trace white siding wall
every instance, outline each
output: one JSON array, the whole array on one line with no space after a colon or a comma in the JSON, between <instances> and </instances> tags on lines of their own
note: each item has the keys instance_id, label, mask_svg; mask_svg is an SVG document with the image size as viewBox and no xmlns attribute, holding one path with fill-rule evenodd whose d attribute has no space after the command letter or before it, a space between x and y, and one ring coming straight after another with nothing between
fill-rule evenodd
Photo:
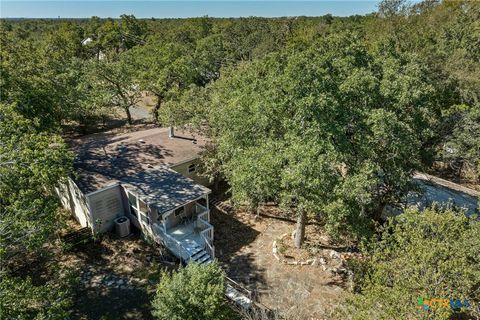
<instances>
[{"instance_id":1,"label":"white siding wall","mask_svg":"<svg viewBox=\"0 0 480 320\"><path fill-rule=\"evenodd\" d=\"M57 193L64 208L71 211L76 220L80 223L82 227L86 227L92 224L90 213L87 203L86 197L70 177L66 182L61 184L56 190Z\"/></svg>"},{"instance_id":2,"label":"white siding wall","mask_svg":"<svg viewBox=\"0 0 480 320\"><path fill-rule=\"evenodd\" d=\"M198 167L200 160L198 159L193 159L193 160L183 163L176 165L171 166L171 170L172 169L186 177L191 179L196 183L204 186L208 186L211 185L208 180L207 178L199 176L197 173ZM188 168L191 164L195 164L196 168L195 172L188 172Z\"/></svg>"},{"instance_id":3,"label":"white siding wall","mask_svg":"<svg viewBox=\"0 0 480 320\"><path fill-rule=\"evenodd\" d=\"M95 233L100 233L108 231L112 229L114 224L114 219L120 216L127 215L135 226L144 231L150 231L145 225L129 214L129 210L125 192L120 185L113 185L86 195L80 190L73 180L69 178L68 181L56 189L57 193L64 208L70 210L78 222L84 227L90 226ZM171 168L188 178L192 179L195 183L207 186L210 184L207 178L197 176L197 171L193 172L188 172L188 167L192 164L199 165L199 160L195 159L172 167ZM166 222L167 228L175 225L180 221L180 217L176 217L172 214ZM157 222L156 218L157 216L156 212L148 212L152 223ZM186 215L190 214L195 208L187 206Z\"/></svg>"},{"instance_id":4,"label":"white siding wall","mask_svg":"<svg viewBox=\"0 0 480 320\"><path fill-rule=\"evenodd\" d=\"M100 190L87 195L87 200L91 209L91 213L95 233L100 233L108 231L112 229L116 218L125 215L125 210L123 204L120 187L118 184Z\"/></svg>"}]
</instances>

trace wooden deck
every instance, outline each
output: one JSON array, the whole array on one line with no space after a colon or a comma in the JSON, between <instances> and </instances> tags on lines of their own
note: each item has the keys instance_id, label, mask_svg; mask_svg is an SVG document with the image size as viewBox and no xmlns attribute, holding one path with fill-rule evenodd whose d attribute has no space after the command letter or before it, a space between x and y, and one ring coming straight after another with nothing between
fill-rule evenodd
<instances>
[{"instance_id":1,"label":"wooden deck","mask_svg":"<svg viewBox=\"0 0 480 320\"><path fill-rule=\"evenodd\" d=\"M185 262L209 263L213 261L214 257L214 251L208 249L212 246L207 243L201 233L202 230L196 228L196 223L190 223L188 224L181 224L174 227L170 228L165 231L161 225L154 224L152 231L156 234L155 238L157 242L162 243L175 255L180 258Z\"/></svg>"},{"instance_id":2,"label":"wooden deck","mask_svg":"<svg viewBox=\"0 0 480 320\"><path fill-rule=\"evenodd\" d=\"M167 230L167 233L180 243L182 247L186 249L188 253L192 254L195 250L194 249L199 246L203 248L204 241L201 237L199 232L196 232L194 225L194 222L186 225L179 225Z\"/></svg>"}]
</instances>

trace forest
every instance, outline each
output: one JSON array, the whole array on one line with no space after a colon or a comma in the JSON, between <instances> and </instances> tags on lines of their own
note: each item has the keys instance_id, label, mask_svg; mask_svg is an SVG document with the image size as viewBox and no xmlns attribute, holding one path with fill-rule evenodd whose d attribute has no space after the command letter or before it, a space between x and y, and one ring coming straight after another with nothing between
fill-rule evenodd
<instances>
[{"instance_id":1,"label":"forest","mask_svg":"<svg viewBox=\"0 0 480 320\"><path fill-rule=\"evenodd\" d=\"M327 15L322 17L141 19L126 14L118 18L62 19L2 19L0 35L0 319L69 319L75 271L54 266L60 240L58 233L67 226L54 191L58 182L73 174L73 155L65 141L67 137L101 131L113 114L122 114L128 126L133 124L131 110L147 91L153 98L152 116L156 126L191 126L214 143L202 156L202 173L211 179L226 180L233 203L255 210L266 203L275 203L287 216L297 221L293 244L299 249L304 243L306 223L316 220L334 240L364 252L368 259L351 264L355 273L354 286L335 316L341 319L418 319L416 301L419 296L467 298L472 308L441 309L422 315L426 319L447 319L460 312L468 319L480 319L480 224L453 209L406 213L402 223L382 222L381 215L386 205L398 202L410 189L413 172L429 172L480 189L480 1L426 0L412 5L402 0L383 0L374 15L341 17ZM210 319L227 319L233 317L216 308L223 300L211 298L209 309L176 316L164 299L157 298L153 315L159 319ZM50 281L36 281L31 277L20 276L18 270L35 259L49 259Z\"/></svg>"}]
</instances>

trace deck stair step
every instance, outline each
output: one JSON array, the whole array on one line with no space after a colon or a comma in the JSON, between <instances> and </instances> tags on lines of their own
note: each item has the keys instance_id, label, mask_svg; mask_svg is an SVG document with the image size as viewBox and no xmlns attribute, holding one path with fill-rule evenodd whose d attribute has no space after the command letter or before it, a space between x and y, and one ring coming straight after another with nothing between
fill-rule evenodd
<instances>
[{"instance_id":1,"label":"deck stair step","mask_svg":"<svg viewBox=\"0 0 480 320\"><path fill-rule=\"evenodd\" d=\"M84 244L88 243L94 240L93 238L91 229L89 227L85 227L78 230L68 233L62 237L64 242L69 244L73 247Z\"/></svg>"},{"instance_id":2,"label":"deck stair step","mask_svg":"<svg viewBox=\"0 0 480 320\"><path fill-rule=\"evenodd\" d=\"M211 260L211 259L210 255L206 254L204 255L200 258L197 261L197 262L202 263L206 262L207 260Z\"/></svg>"},{"instance_id":3,"label":"deck stair step","mask_svg":"<svg viewBox=\"0 0 480 320\"><path fill-rule=\"evenodd\" d=\"M186 249L191 257L192 256L193 256L202 251L203 251L203 248L199 247L187 247Z\"/></svg>"},{"instance_id":4,"label":"deck stair step","mask_svg":"<svg viewBox=\"0 0 480 320\"><path fill-rule=\"evenodd\" d=\"M209 200L210 206L215 207L219 209L227 212L233 209L233 206L227 201L220 201L218 198L214 197Z\"/></svg>"},{"instance_id":5,"label":"deck stair step","mask_svg":"<svg viewBox=\"0 0 480 320\"><path fill-rule=\"evenodd\" d=\"M204 250L200 250L202 251L195 253L197 254L192 255L191 258L192 259L196 261L197 261L207 254Z\"/></svg>"},{"instance_id":6,"label":"deck stair step","mask_svg":"<svg viewBox=\"0 0 480 320\"><path fill-rule=\"evenodd\" d=\"M202 248L200 251L190 257L190 261L195 262L201 264L207 264L212 262L211 256L204 250Z\"/></svg>"}]
</instances>

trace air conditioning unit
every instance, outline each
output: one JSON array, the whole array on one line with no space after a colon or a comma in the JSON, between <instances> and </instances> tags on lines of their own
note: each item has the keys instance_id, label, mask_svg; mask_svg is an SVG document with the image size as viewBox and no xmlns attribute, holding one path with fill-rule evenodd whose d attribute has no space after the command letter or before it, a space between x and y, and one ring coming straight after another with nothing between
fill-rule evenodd
<instances>
[{"instance_id":1,"label":"air conditioning unit","mask_svg":"<svg viewBox=\"0 0 480 320\"><path fill-rule=\"evenodd\" d=\"M129 235L130 235L131 231L130 230L130 221L127 217L123 216L114 220L116 234L120 237L125 237Z\"/></svg>"}]
</instances>

